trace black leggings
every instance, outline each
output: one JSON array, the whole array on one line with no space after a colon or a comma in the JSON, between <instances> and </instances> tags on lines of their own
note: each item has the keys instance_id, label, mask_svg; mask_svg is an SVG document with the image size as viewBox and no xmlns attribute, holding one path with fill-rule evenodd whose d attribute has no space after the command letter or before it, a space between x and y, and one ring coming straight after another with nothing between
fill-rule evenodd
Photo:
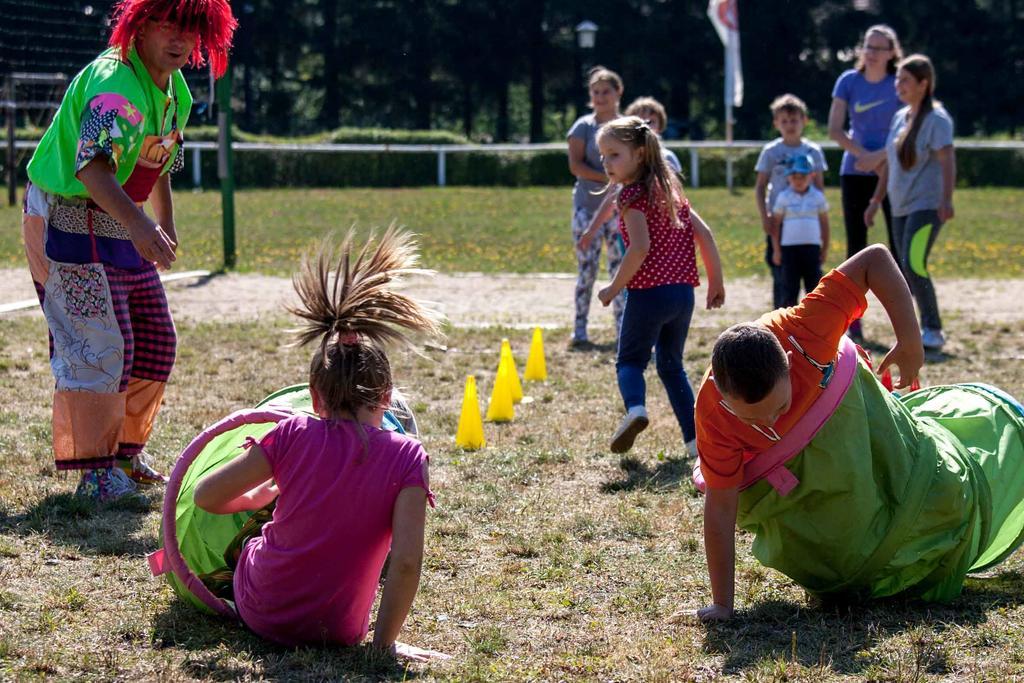
<instances>
[{"instance_id":1,"label":"black leggings","mask_svg":"<svg viewBox=\"0 0 1024 683\"><path fill-rule=\"evenodd\" d=\"M876 188L878 177L873 175L865 176L848 174L839 176L847 244L847 259L867 247L867 228L864 222L864 213ZM889 247L893 254L898 253L893 239L890 203L887 197L882 204L885 220Z\"/></svg>"}]
</instances>

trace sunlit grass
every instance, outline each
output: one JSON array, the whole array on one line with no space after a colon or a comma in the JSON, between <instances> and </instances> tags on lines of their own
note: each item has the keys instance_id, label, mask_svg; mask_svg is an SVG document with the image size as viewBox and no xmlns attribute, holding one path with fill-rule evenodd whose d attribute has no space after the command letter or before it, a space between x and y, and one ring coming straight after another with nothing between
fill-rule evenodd
<instances>
[{"instance_id":1,"label":"sunlit grass","mask_svg":"<svg viewBox=\"0 0 1024 683\"><path fill-rule=\"evenodd\" d=\"M573 272L576 266L570 239L570 194L568 188L419 188L411 189L295 189L239 192L236 197L238 270L276 274L291 273L305 247L330 230L385 225L396 220L421 235L424 265L443 271L522 272ZM956 199L957 217L944 228L931 258L932 273L939 277L1024 277L1024 231L1019 230L1019 217L1024 214L1024 190L985 188L957 190ZM763 239L751 189L745 188L734 195L720 188L690 190L690 200L716 233L728 275L762 274ZM177 269L217 269L223 264L220 193L180 191L176 195L176 215L181 244ZM0 267L19 267L24 261L20 240L20 210L4 207L0 216ZM839 192L829 188L833 238L829 263L838 263L846 255ZM884 241L884 227L877 226L870 237Z\"/></svg>"}]
</instances>

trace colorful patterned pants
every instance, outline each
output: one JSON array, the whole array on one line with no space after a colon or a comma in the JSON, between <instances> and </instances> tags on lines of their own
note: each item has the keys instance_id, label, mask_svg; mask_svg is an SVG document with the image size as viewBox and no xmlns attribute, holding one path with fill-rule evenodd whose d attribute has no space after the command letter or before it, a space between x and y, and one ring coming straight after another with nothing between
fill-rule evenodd
<instances>
[{"instance_id":1,"label":"colorful patterned pants","mask_svg":"<svg viewBox=\"0 0 1024 683\"><path fill-rule=\"evenodd\" d=\"M130 271L99 262L63 263L47 259L45 245L48 227L49 197L31 185L26 194L23 228L24 243L34 284L49 328L51 370L55 379L53 406L53 449L58 470L111 467L117 457L130 457L140 452L149 438L175 358L176 333L158 273L152 264Z\"/></svg>"},{"instance_id":2,"label":"colorful patterned pants","mask_svg":"<svg viewBox=\"0 0 1024 683\"><path fill-rule=\"evenodd\" d=\"M607 245L608 274L613 278L622 260L625 250L617 228L617 217L602 225L597 236L585 252L577 247L580 236L586 231L593 215L590 211L582 207L575 207L572 225L572 233L578 267L578 277L575 289L575 318L573 340L584 341L588 339L587 326L594 284L597 276L602 242ZM617 338L621 324L625 301L625 289L612 302Z\"/></svg>"}]
</instances>

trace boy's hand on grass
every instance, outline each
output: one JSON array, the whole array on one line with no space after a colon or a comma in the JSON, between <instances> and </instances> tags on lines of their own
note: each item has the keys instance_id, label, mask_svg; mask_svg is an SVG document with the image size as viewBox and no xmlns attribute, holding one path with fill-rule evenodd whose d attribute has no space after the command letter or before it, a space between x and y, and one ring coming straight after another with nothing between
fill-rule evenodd
<instances>
[{"instance_id":1,"label":"boy's hand on grass","mask_svg":"<svg viewBox=\"0 0 1024 683\"><path fill-rule=\"evenodd\" d=\"M704 623L725 621L731 618L734 613L734 609L721 606L716 604L711 605L697 610L681 610L671 615L668 620L671 623L683 623L699 621Z\"/></svg>"},{"instance_id":2,"label":"boy's hand on grass","mask_svg":"<svg viewBox=\"0 0 1024 683\"><path fill-rule=\"evenodd\" d=\"M828 247L826 245L821 248L820 255L820 265L824 265L827 259L828 251Z\"/></svg>"},{"instance_id":3,"label":"boy's hand on grass","mask_svg":"<svg viewBox=\"0 0 1024 683\"><path fill-rule=\"evenodd\" d=\"M877 373L880 377L884 371L894 365L899 369L899 380L894 385L893 389L902 389L909 388L918 378L919 372L924 362L924 350L922 344L904 344L898 341L884 357L877 369Z\"/></svg>"},{"instance_id":4,"label":"boy's hand on grass","mask_svg":"<svg viewBox=\"0 0 1024 683\"><path fill-rule=\"evenodd\" d=\"M703 622L710 622L725 621L729 619L733 616L734 612L733 608L726 607L715 604L697 610L696 615Z\"/></svg>"},{"instance_id":5,"label":"boy's hand on grass","mask_svg":"<svg viewBox=\"0 0 1024 683\"><path fill-rule=\"evenodd\" d=\"M604 307L608 307L618 293L613 291L611 286L608 286L601 289L598 293L598 298Z\"/></svg>"}]
</instances>

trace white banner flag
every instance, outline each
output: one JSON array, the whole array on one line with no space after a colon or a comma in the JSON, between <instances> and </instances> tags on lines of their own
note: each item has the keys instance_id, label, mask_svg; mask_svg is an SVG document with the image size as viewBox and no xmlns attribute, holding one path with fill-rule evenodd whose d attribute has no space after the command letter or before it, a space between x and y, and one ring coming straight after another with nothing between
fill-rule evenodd
<instances>
[{"instance_id":1,"label":"white banner flag","mask_svg":"<svg viewBox=\"0 0 1024 683\"><path fill-rule=\"evenodd\" d=\"M737 0L709 0L707 13L725 48L725 91L726 103L731 102L735 106L742 106L744 89L740 56L739 25Z\"/></svg>"}]
</instances>

